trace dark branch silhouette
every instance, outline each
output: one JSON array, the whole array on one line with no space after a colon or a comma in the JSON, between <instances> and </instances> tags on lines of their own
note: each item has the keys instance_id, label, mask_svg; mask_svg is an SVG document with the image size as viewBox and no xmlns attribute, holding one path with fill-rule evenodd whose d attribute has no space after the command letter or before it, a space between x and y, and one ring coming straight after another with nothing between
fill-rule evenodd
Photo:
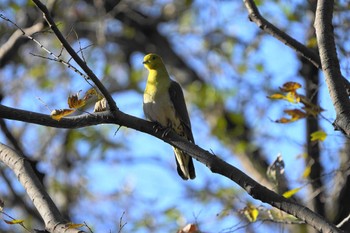
<instances>
[{"instance_id":1,"label":"dark branch silhouette","mask_svg":"<svg viewBox=\"0 0 350 233\"><path fill-rule=\"evenodd\" d=\"M63 46L99 89L107 100L111 111L99 113L89 114L85 114L75 117L71 117L63 118L59 121L51 119L51 117L47 115L7 107L0 104L0 118L4 118L53 127L62 128L77 128L100 124L113 124L130 128L156 137L188 153L194 158L205 165L213 172L226 177L238 184L250 195L256 199L260 200L288 213L300 219L321 232L343 232L332 224L316 213L290 199L285 198L268 189L257 182L235 167L222 160L217 156L185 140L174 132L167 129L166 135L163 130L156 130L154 123L126 114L120 111L109 93L93 72L87 65L78 55L69 44L58 29L47 8L39 0L33 0L38 7L43 13L45 19ZM43 188L38 181L27 162L13 151L1 143L0 157L17 175L23 173L28 175L19 178L21 183L27 188L29 184L32 188L26 189L29 196L34 197L39 196L44 202L37 202L37 199L32 199L37 208L44 220L46 228L53 232L58 232L65 227L65 220L60 216L59 212L45 192ZM323 59L321 55L322 68L329 67L323 65ZM78 232L74 230L66 232Z\"/></svg>"}]
</instances>

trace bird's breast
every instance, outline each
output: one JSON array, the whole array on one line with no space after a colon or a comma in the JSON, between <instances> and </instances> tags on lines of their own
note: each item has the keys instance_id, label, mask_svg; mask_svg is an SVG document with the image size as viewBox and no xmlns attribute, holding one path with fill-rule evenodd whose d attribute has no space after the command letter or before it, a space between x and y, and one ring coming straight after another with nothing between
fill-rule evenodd
<instances>
[{"instance_id":1,"label":"bird's breast","mask_svg":"<svg viewBox=\"0 0 350 233\"><path fill-rule=\"evenodd\" d=\"M143 104L143 108L145 115L149 120L157 122L160 124L165 127L172 127L175 122L176 125L178 120L179 121L176 116L174 106L170 98L168 91L160 92L158 91L150 92L146 90L144 94Z\"/></svg>"}]
</instances>

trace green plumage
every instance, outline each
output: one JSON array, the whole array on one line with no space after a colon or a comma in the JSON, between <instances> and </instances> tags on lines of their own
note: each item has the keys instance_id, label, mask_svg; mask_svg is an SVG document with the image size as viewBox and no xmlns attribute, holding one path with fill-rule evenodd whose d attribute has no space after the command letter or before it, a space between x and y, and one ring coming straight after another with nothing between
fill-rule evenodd
<instances>
[{"instance_id":1,"label":"green plumage","mask_svg":"<svg viewBox=\"0 0 350 233\"><path fill-rule=\"evenodd\" d=\"M146 117L150 120L158 123L162 126L172 128L175 132L189 141L195 143L191 129L191 125L182 90L178 83L170 79L166 69L160 57L155 54L149 54L145 56L143 63L149 71L147 82L144 94L143 109ZM180 176L185 180L195 178L195 171L192 158L184 152L174 147L173 147L177 164L177 170Z\"/></svg>"}]
</instances>

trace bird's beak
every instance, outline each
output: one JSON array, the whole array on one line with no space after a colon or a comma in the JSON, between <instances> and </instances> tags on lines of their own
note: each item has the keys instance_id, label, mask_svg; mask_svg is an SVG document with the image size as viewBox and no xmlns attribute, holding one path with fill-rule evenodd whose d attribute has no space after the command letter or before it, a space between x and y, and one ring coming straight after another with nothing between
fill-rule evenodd
<instances>
[{"instance_id":1,"label":"bird's beak","mask_svg":"<svg viewBox=\"0 0 350 233\"><path fill-rule=\"evenodd\" d=\"M143 65L144 64L148 63L148 60L144 60L146 61L143 61Z\"/></svg>"}]
</instances>

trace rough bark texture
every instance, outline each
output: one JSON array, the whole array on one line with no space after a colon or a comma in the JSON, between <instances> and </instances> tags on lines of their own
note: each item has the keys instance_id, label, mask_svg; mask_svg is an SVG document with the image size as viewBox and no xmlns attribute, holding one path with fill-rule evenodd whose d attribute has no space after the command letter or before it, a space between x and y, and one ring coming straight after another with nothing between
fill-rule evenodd
<instances>
[{"instance_id":1,"label":"rough bark texture","mask_svg":"<svg viewBox=\"0 0 350 233\"><path fill-rule=\"evenodd\" d=\"M323 0L318 1L317 6L314 26L316 31L318 47L322 66L330 96L336 111L336 120L334 123L335 128L342 131L346 135L350 136L350 103L344 84L340 70L339 60L338 60L337 56L332 23L334 1Z\"/></svg>"},{"instance_id":2,"label":"rough bark texture","mask_svg":"<svg viewBox=\"0 0 350 233\"><path fill-rule=\"evenodd\" d=\"M82 231L75 229L71 229L66 225L67 221L63 219L59 211L53 202L50 197L46 192L45 189L35 174L29 162L23 157L18 154L13 150L4 144L0 143L0 160L8 166L16 175L19 181L25 189L28 195L44 221L46 230L53 233L77 233Z\"/></svg>"}]
</instances>

